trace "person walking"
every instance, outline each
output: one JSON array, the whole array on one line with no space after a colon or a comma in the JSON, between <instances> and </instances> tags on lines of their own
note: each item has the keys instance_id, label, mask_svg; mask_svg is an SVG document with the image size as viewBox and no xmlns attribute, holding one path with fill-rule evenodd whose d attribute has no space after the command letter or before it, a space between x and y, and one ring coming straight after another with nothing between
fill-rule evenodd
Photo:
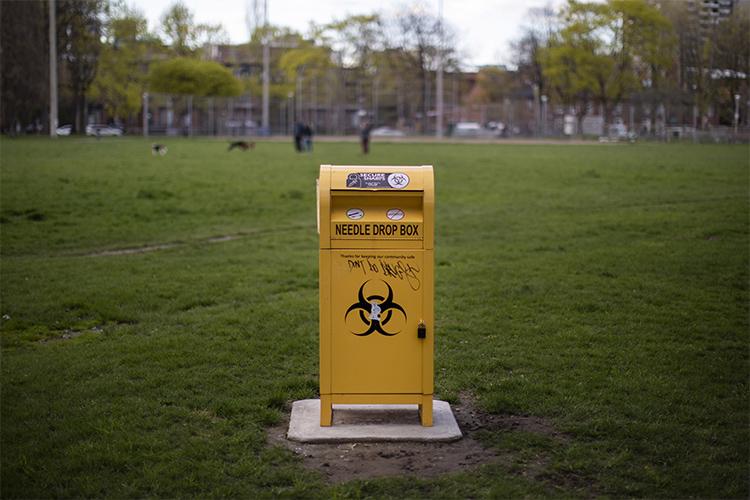
<instances>
[{"instance_id":1,"label":"person walking","mask_svg":"<svg viewBox=\"0 0 750 500\"><path fill-rule=\"evenodd\" d=\"M308 152L312 152L312 143L313 129L309 124L305 124L303 128L302 138L303 146L303 150Z\"/></svg>"},{"instance_id":2,"label":"person walking","mask_svg":"<svg viewBox=\"0 0 750 500\"><path fill-rule=\"evenodd\" d=\"M298 153L303 151L303 145L302 143L304 131L304 126L301 122L297 122L294 127L294 141L295 149Z\"/></svg>"},{"instance_id":3,"label":"person walking","mask_svg":"<svg viewBox=\"0 0 750 500\"><path fill-rule=\"evenodd\" d=\"M362 154L369 154L369 148L370 134L373 127L371 123L368 121L362 125L360 134Z\"/></svg>"}]
</instances>

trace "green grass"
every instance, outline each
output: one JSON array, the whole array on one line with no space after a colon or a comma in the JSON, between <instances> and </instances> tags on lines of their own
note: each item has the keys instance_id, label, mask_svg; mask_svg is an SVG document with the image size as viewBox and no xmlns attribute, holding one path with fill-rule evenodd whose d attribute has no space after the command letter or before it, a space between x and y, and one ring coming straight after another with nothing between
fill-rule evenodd
<instances>
[{"instance_id":1,"label":"green grass","mask_svg":"<svg viewBox=\"0 0 750 500\"><path fill-rule=\"evenodd\" d=\"M748 497L748 301L748 150L746 146L544 146L375 144L369 158L358 155L356 144L320 143L312 155L295 155L290 144L260 143L252 153L225 153L225 142L170 140L167 157L152 157L145 140L1 140L0 145L2 407L1 422L2 497L364 496L445 497L588 495L667 497ZM319 164L435 164L437 188L436 269L436 396L456 402L461 391L474 392L484 410L544 417L569 438L557 444L525 432L488 432L484 442L518 459L435 479L389 478L329 486L288 451L266 446L265 428L280 421L289 401L317 395L317 244L314 183ZM96 256L99 251L156 244L175 244L158 252ZM519 472L529 453L544 453L544 472L531 478ZM209 242L220 235L239 235L232 241Z\"/></svg>"}]
</instances>

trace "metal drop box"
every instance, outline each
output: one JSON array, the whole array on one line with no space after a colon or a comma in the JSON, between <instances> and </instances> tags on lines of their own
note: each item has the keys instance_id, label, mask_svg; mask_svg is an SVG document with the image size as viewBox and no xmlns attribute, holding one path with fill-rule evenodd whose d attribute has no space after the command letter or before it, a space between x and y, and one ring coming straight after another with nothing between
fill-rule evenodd
<instances>
[{"instance_id":1,"label":"metal drop box","mask_svg":"<svg viewBox=\"0 0 750 500\"><path fill-rule=\"evenodd\" d=\"M431 426L434 377L434 179L432 166L340 166L322 165L318 182L319 276L320 322L320 366L321 426L331 426L333 404L418 404L422 426Z\"/></svg>"}]
</instances>

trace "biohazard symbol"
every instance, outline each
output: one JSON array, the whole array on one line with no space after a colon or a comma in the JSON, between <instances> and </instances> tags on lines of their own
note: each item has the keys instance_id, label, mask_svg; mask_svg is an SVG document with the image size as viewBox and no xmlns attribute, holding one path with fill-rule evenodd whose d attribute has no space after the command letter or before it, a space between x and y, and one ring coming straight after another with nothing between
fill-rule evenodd
<instances>
[{"instance_id":1,"label":"biohazard symbol","mask_svg":"<svg viewBox=\"0 0 750 500\"><path fill-rule=\"evenodd\" d=\"M407 178L402 174L393 174L391 177L390 182L394 187L399 187L397 186L405 185L407 181Z\"/></svg>"},{"instance_id":2,"label":"biohazard symbol","mask_svg":"<svg viewBox=\"0 0 750 500\"><path fill-rule=\"evenodd\" d=\"M355 311L359 311L359 317L367 328L363 333L351 332L355 335L360 336L367 336L375 332L385 336L393 336L398 334L399 332L388 333L384 328L392 318L394 311L399 311L406 318L406 313L402 307L393 301L393 292L389 284L381 280L386 286L388 290L388 295L385 299L383 296L375 294L364 297L364 288L371 280L366 281L368 282L363 283L358 292L358 301L350 306L345 313L345 320L348 318L349 314Z\"/></svg>"},{"instance_id":3,"label":"biohazard symbol","mask_svg":"<svg viewBox=\"0 0 750 500\"><path fill-rule=\"evenodd\" d=\"M348 175L346 183L347 187L358 187L360 183L360 179L357 173L352 173Z\"/></svg>"}]
</instances>

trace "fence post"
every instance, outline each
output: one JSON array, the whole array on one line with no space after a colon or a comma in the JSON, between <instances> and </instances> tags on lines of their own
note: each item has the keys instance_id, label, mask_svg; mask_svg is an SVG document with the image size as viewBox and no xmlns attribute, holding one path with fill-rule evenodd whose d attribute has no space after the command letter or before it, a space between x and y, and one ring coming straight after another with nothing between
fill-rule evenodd
<instances>
[{"instance_id":1,"label":"fence post","mask_svg":"<svg viewBox=\"0 0 750 500\"><path fill-rule=\"evenodd\" d=\"M143 124L142 129L143 127L143 137L149 137L149 92L144 92L142 96L143 100L143 115L142 120Z\"/></svg>"}]
</instances>

